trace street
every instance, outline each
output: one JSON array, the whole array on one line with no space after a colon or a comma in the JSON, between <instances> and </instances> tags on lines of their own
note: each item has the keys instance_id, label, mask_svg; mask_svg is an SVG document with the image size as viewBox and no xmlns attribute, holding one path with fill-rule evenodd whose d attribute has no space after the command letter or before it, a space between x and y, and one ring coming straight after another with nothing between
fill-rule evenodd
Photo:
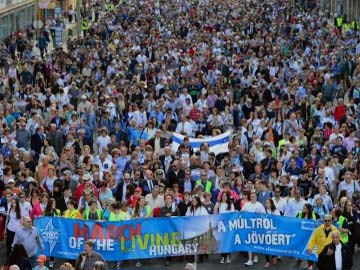
<instances>
[{"instance_id":1,"label":"street","mask_svg":"<svg viewBox=\"0 0 360 270\"><path fill-rule=\"evenodd\" d=\"M219 270L218 267L220 267L224 270L229 269L246 269L257 270L264 269L265 259L264 255L259 255L259 262L253 265L248 267L243 264L247 261L247 253L235 253L231 255L232 262L229 264L219 264L221 258L220 254L214 254L212 255L202 263L197 263L197 270ZM161 269L178 270L182 270L185 265L188 261L175 258L174 257L169 267L164 265L165 260L161 258L157 259L147 260L141 260L142 266L138 268L135 265L136 261L121 262L121 269L141 269L156 270ZM270 267L270 269L285 270L306 269L307 264L305 260L301 262L294 258L282 258L282 260L275 265ZM5 241L0 242L0 263L1 267L5 263L6 251ZM357 259L360 253L359 248L355 253L353 260L354 264L352 270L360 270L360 260ZM55 267L57 268L66 260L59 259L55 261ZM112 262L108 264L110 269L114 269L116 264Z\"/></svg>"}]
</instances>

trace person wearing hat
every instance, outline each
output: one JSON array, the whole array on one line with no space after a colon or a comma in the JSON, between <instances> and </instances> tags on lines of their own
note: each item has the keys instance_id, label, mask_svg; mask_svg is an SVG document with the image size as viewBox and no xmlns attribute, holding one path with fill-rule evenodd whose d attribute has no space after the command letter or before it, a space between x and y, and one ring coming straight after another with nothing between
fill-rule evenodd
<instances>
[{"instance_id":1,"label":"person wearing hat","mask_svg":"<svg viewBox=\"0 0 360 270\"><path fill-rule=\"evenodd\" d=\"M37 259L37 265L32 269L35 270L49 270L49 268L45 266L45 264L47 259L45 255L39 255Z\"/></svg>"},{"instance_id":2,"label":"person wearing hat","mask_svg":"<svg viewBox=\"0 0 360 270\"><path fill-rule=\"evenodd\" d=\"M17 187L15 185L15 180L12 178L11 177L8 181L8 185L7 185L9 189L11 189L12 192L17 195L20 194L21 190Z\"/></svg>"},{"instance_id":3,"label":"person wearing hat","mask_svg":"<svg viewBox=\"0 0 360 270\"><path fill-rule=\"evenodd\" d=\"M81 99L78 105L77 110L80 115L84 114L86 113L86 109L89 108L90 108L91 111L93 108L93 106L90 101L87 100L87 96L83 94L81 97Z\"/></svg>"},{"instance_id":4,"label":"person wearing hat","mask_svg":"<svg viewBox=\"0 0 360 270\"><path fill-rule=\"evenodd\" d=\"M87 173L83 175L81 179L81 183L77 188L75 192L75 198L78 202L79 201L81 197L86 186L90 185L92 188L94 192L94 196L98 198L98 190L96 186L91 182L91 178L90 174Z\"/></svg>"},{"instance_id":5,"label":"person wearing hat","mask_svg":"<svg viewBox=\"0 0 360 270\"><path fill-rule=\"evenodd\" d=\"M164 114L160 109L160 105L158 104L155 105L155 110L151 111L149 117L149 119L151 119L155 117L157 119L157 123L162 123L165 118Z\"/></svg>"},{"instance_id":6,"label":"person wearing hat","mask_svg":"<svg viewBox=\"0 0 360 270\"><path fill-rule=\"evenodd\" d=\"M30 261L33 267L35 266L36 256L38 248L40 248L40 250L44 250L44 245L40 236L38 229L34 226L33 227L33 222L31 218L28 216L23 218L23 227L20 228L16 231L12 247L17 244L21 244L24 245L26 251L30 259Z\"/></svg>"}]
</instances>

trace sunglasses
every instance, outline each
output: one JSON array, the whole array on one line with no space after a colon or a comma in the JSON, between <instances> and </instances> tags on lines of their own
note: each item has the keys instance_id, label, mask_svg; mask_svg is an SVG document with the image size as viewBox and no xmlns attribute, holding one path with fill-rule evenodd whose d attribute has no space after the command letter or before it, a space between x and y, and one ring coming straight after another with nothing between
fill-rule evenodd
<instances>
[{"instance_id":1,"label":"sunglasses","mask_svg":"<svg viewBox=\"0 0 360 270\"><path fill-rule=\"evenodd\" d=\"M324 220L324 222L331 222L331 220Z\"/></svg>"}]
</instances>

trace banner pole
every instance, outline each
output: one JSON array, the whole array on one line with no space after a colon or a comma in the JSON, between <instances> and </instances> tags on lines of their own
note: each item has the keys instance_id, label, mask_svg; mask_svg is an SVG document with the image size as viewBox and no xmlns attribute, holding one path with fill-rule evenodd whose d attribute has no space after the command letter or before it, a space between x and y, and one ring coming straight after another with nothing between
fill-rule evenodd
<instances>
[{"instance_id":1,"label":"banner pole","mask_svg":"<svg viewBox=\"0 0 360 270\"><path fill-rule=\"evenodd\" d=\"M197 270L198 260L198 249L196 249L195 254L194 262L194 266L195 268L193 269ZM198 240L199 239L195 239L195 243L197 244Z\"/></svg>"}]
</instances>

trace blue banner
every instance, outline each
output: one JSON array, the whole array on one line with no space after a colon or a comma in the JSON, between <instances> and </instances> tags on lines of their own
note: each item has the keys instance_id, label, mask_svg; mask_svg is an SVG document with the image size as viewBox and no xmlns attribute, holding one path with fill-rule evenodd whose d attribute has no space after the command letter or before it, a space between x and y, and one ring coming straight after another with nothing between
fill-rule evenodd
<instances>
[{"instance_id":1,"label":"blue banner","mask_svg":"<svg viewBox=\"0 0 360 270\"><path fill-rule=\"evenodd\" d=\"M103 255L107 261L118 261L132 259L151 258L167 256L175 256L211 253L222 253L242 251L249 251L259 253L300 258L305 259L316 260L316 256L307 254L307 245L313 231L318 225L316 221L269 215L264 215L242 212L204 216L140 219L121 222L99 222L52 217L42 217L35 220L35 225L38 229L45 246L44 255L69 259L76 259L79 253L84 250L84 244L86 240L93 240L95 244L95 250Z\"/></svg>"}]
</instances>

